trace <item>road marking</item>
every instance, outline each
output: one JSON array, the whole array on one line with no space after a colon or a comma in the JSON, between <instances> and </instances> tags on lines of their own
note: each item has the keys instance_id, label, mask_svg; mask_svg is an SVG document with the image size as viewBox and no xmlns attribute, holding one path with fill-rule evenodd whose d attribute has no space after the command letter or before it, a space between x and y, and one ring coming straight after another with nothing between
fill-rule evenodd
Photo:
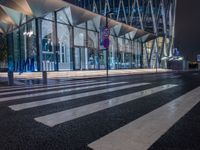
<instances>
[{"instance_id":1,"label":"road marking","mask_svg":"<svg viewBox=\"0 0 200 150\"><path fill-rule=\"evenodd\" d=\"M177 76L173 76L169 77L172 79L179 78L182 76L178 75Z\"/></svg>"},{"instance_id":2,"label":"road marking","mask_svg":"<svg viewBox=\"0 0 200 150\"><path fill-rule=\"evenodd\" d=\"M198 88L186 94L151 112L132 122L123 127L120 128L94 142L90 144L89 143L89 147L95 150L132 150L134 147L134 150L145 150L147 149L154 143L164 134L182 117L188 112L197 104L200 102L200 87L198 87Z\"/></svg>"},{"instance_id":3,"label":"road marking","mask_svg":"<svg viewBox=\"0 0 200 150\"><path fill-rule=\"evenodd\" d=\"M45 105L57 103L67 101L74 99L82 98L85 97L92 96L105 93L112 92L125 89L136 87L142 86L150 84L151 83L141 83L137 84L134 84L122 86L111 88L99 90L88 92L78 94L68 95L70 96L65 96L57 98L55 98L39 101L32 102L28 103L19 104L10 106L8 107L15 111L18 111L30 108L38 107L39 106L43 106Z\"/></svg>"},{"instance_id":4,"label":"road marking","mask_svg":"<svg viewBox=\"0 0 200 150\"><path fill-rule=\"evenodd\" d=\"M2 98L0 98L0 102L2 102L14 100L25 98L30 98L34 97L47 95L54 94L59 94L59 93L61 94L65 92L75 91L82 90L91 89L99 87L102 87L115 85L124 84L128 82L119 82L117 83L109 83L101 84L99 83L98 85L94 85L81 87L72 88L68 89L64 89L56 91L50 91L37 93L24 95L14 96ZM101 83L103 83L102 81Z\"/></svg>"},{"instance_id":5,"label":"road marking","mask_svg":"<svg viewBox=\"0 0 200 150\"><path fill-rule=\"evenodd\" d=\"M161 86L149 89L134 93L109 99L95 103L79 107L68 110L63 111L55 113L40 117L35 118L36 121L41 123L50 127L53 127L59 124L72 120L88 115L99 111L103 110L119 105L144 97L152 94L166 90L178 86L176 85L169 84L167 85Z\"/></svg>"},{"instance_id":6,"label":"road marking","mask_svg":"<svg viewBox=\"0 0 200 150\"><path fill-rule=\"evenodd\" d=\"M32 92L38 92L36 91L40 92L42 90L54 90L62 88L74 88L78 86L82 86L86 85L84 86L98 84L106 83L110 83L107 81L103 81L99 82L85 83L84 83L69 85L65 85L50 87L41 88L35 89L33 89L29 88L31 89L26 89L18 91L12 91L1 93L0 92L0 96L8 95L13 94L27 93Z\"/></svg>"},{"instance_id":7,"label":"road marking","mask_svg":"<svg viewBox=\"0 0 200 150\"><path fill-rule=\"evenodd\" d=\"M9 86L5 87L0 87L0 92L7 92L15 90L22 90L22 89L24 90L36 88L46 88L58 86L70 85L74 85L83 83L87 83L96 82L94 81L83 81L81 82L70 82L57 84L55 83L56 84L41 85L26 86L16 86L12 87L14 86L10 87Z\"/></svg>"}]
</instances>

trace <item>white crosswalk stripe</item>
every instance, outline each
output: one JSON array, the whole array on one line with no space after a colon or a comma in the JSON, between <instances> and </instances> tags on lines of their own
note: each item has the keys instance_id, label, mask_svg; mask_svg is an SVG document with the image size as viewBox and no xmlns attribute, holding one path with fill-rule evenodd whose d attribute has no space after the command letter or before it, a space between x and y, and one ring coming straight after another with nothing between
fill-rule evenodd
<instances>
[{"instance_id":1,"label":"white crosswalk stripe","mask_svg":"<svg viewBox=\"0 0 200 150\"><path fill-rule=\"evenodd\" d=\"M91 114L99 111L103 110L119 105L135 100L143 97L147 96L163 91L177 86L178 85L168 84L166 85L157 87L145 90L138 92L125 95L109 99L95 103L75 108L68 110L63 111L51 114L48 115L35 118L36 121L41 123L50 127L53 127L59 124L75 119Z\"/></svg>"},{"instance_id":2,"label":"white crosswalk stripe","mask_svg":"<svg viewBox=\"0 0 200 150\"><path fill-rule=\"evenodd\" d=\"M95 150L132 150L134 147L134 150L145 150L147 149L154 143L164 134L182 117L187 113L196 105L200 102L200 87L198 87L190 92L168 103L132 122L116 130L109 134L90 144L89 143L89 147ZM47 125L54 125L50 120ZM41 120L37 118L37 120L42 122ZM45 122L43 121L43 123L47 123Z\"/></svg>"},{"instance_id":3,"label":"white crosswalk stripe","mask_svg":"<svg viewBox=\"0 0 200 150\"><path fill-rule=\"evenodd\" d=\"M44 106L45 105L57 103L67 101L74 99L82 98L90 96L92 96L105 93L112 92L125 89L136 87L147 85L150 83L137 83L139 84L135 84L120 86L112 88L105 89L99 90L88 92L77 94L73 94L68 96L58 97L60 98L55 98L44 100L38 101L27 103L20 104L9 106L11 109L17 111L25 109L32 108L40 106ZM110 84L107 85L113 85L114 83ZM118 84L119 85L122 83Z\"/></svg>"},{"instance_id":4,"label":"white crosswalk stripe","mask_svg":"<svg viewBox=\"0 0 200 150\"><path fill-rule=\"evenodd\" d=\"M26 90L36 88L45 88L49 87L48 88L57 86L72 85L80 84L83 83L81 84L86 83L84 84L97 82L99 81L90 80L88 81L82 81L70 82L66 82L55 84L57 83L45 85L40 85L24 86L16 86L10 87L8 86L4 87L0 87L0 92L8 92L16 90L23 90L21 89Z\"/></svg>"},{"instance_id":5,"label":"white crosswalk stripe","mask_svg":"<svg viewBox=\"0 0 200 150\"><path fill-rule=\"evenodd\" d=\"M38 96L42 96L52 94L57 94L61 93L61 94L65 92L75 91L82 90L91 89L99 87L103 87L117 85L124 84L128 82L123 82L111 83L107 83L104 81L105 82L101 82L97 84L97 82L95 85L80 87L72 88L68 89L64 89L56 91L49 91L38 93L31 94L31 93L26 95L12 96L8 97L0 98L0 102L10 101L13 100L25 98L29 98ZM101 84L104 83L106 84Z\"/></svg>"},{"instance_id":6,"label":"white crosswalk stripe","mask_svg":"<svg viewBox=\"0 0 200 150\"><path fill-rule=\"evenodd\" d=\"M38 92L42 90L54 90L62 88L70 88L78 86L86 86L90 85L99 84L110 83L106 81L102 81L100 82L94 82L88 83L84 83L69 85L63 85L56 87L49 87L34 89L26 89L21 91L17 91L16 89L16 91L12 91L0 93L0 96L2 96L10 94L18 94L23 93L27 92L25 93L34 92Z\"/></svg>"}]
</instances>

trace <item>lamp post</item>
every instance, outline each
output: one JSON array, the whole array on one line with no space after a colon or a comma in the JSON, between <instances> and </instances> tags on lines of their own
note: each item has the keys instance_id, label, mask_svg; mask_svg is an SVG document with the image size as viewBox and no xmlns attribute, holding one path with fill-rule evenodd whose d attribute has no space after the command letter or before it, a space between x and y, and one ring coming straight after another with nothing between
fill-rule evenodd
<instances>
[{"instance_id":1,"label":"lamp post","mask_svg":"<svg viewBox=\"0 0 200 150\"><path fill-rule=\"evenodd\" d=\"M109 46L106 48L106 74L107 74L107 79L109 74ZM108 29L110 27L108 26L108 17L109 17L109 15L115 14L111 11L107 13L106 13L106 28ZM109 37L108 37L109 38ZM108 39L109 40L109 39Z\"/></svg>"},{"instance_id":2,"label":"lamp post","mask_svg":"<svg viewBox=\"0 0 200 150\"><path fill-rule=\"evenodd\" d=\"M156 73L158 73L158 50L156 50Z\"/></svg>"},{"instance_id":3,"label":"lamp post","mask_svg":"<svg viewBox=\"0 0 200 150\"><path fill-rule=\"evenodd\" d=\"M158 73L158 47L156 47L156 73ZM157 39L155 39L155 43L157 46Z\"/></svg>"}]
</instances>

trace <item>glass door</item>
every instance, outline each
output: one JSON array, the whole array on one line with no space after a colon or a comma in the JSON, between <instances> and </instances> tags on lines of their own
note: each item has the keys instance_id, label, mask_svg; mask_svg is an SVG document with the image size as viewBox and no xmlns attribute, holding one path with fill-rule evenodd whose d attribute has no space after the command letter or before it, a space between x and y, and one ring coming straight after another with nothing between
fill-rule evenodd
<instances>
[{"instance_id":1,"label":"glass door","mask_svg":"<svg viewBox=\"0 0 200 150\"><path fill-rule=\"evenodd\" d=\"M106 51L98 51L94 49L89 48L77 47L75 49L74 63L75 61L75 70L95 70L106 69Z\"/></svg>"},{"instance_id":2,"label":"glass door","mask_svg":"<svg viewBox=\"0 0 200 150\"><path fill-rule=\"evenodd\" d=\"M75 59L75 70L88 70L88 50L87 48L77 47L75 48L75 52L74 55L75 53L74 59L75 57L74 61Z\"/></svg>"},{"instance_id":3,"label":"glass door","mask_svg":"<svg viewBox=\"0 0 200 150\"><path fill-rule=\"evenodd\" d=\"M97 68L96 67L97 64L96 64L98 60L97 59L95 50L91 49L88 49L88 68L89 70L93 70Z\"/></svg>"},{"instance_id":4,"label":"glass door","mask_svg":"<svg viewBox=\"0 0 200 150\"><path fill-rule=\"evenodd\" d=\"M75 48L74 56L75 70L81 70L81 57L80 48Z\"/></svg>"},{"instance_id":5,"label":"glass door","mask_svg":"<svg viewBox=\"0 0 200 150\"><path fill-rule=\"evenodd\" d=\"M99 59L98 57L99 61L99 69L103 69L101 70L106 69L106 50L100 50L98 51L98 55Z\"/></svg>"}]
</instances>

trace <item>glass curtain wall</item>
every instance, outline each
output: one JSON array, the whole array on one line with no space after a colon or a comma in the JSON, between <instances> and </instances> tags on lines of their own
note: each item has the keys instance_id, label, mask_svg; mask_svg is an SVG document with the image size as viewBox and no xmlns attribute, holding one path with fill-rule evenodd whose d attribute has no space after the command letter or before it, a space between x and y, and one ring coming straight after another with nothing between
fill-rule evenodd
<instances>
[{"instance_id":1,"label":"glass curtain wall","mask_svg":"<svg viewBox=\"0 0 200 150\"><path fill-rule=\"evenodd\" d=\"M100 69L100 61L99 56L99 52L98 48L99 50L98 44L99 46L98 42L99 44L98 40L99 42L99 33L95 31L89 30L87 32L88 36L88 40L86 41L88 41L87 45L88 49L88 69L91 70L96 70Z\"/></svg>"},{"instance_id":2,"label":"glass curtain wall","mask_svg":"<svg viewBox=\"0 0 200 150\"><path fill-rule=\"evenodd\" d=\"M36 39L36 35L35 20L32 21L26 24L20 28L20 39L21 57L21 61L22 71L24 72L29 71L33 72L34 71L38 71L37 56Z\"/></svg>"},{"instance_id":3,"label":"glass curtain wall","mask_svg":"<svg viewBox=\"0 0 200 150\"><path fill-rule=\"evenodd\" d=\"M57 17L57 34L58 50L58 67L59 71L73 70L73 61L72 50L73 44L72 46L73 36L72 38L73 32L72 27L69 22L67 17L67 13L66 9L62 9L56 13Z\"/></svg>"},{"instance_id":4,"label":"glass curtain wall","mask_svg":"<svg viewBox=\"0 0 200 150\"><path fill-rule=\"evenodd\" d=\"M89 61L88 54L88 49L86 47L86 35L87 37L86 32L86 23L83 23L78 26L74 27L74 45L75 49L74 54L74 58L75 70L88 70L88 59Z\"/></svg>"},{"instance_id":5,"label":"glass curtain wall","mask_svg":"<svg viewBox=\"0 0 200 150\"><path fill-rule=\"evenodd\" d=\"M125 37L120 37L119 39L118 37L119 51L118 58L119 62L118 63L119 69L129 69L133 68L133 57L134 53L133 48L132 42L133 43L131 40L127 39L123 38Z\"/></svg>"},{"instance_id":6,"label":"glass curtain wall","mask_svg":"<svg viewBox=\"0 0 200 150\"><path fill-rule=\"evenodd\" d=\"M12 36L12 42L11 46L13 50L13 56L12 54L13 64L13 71L18 72L31 72L38 71L37 53L36 42L36 35L35 20L32 20L18 28L14 30L12 34L9 34L9 36ZM11 39L10 37L9 39Z\"/></svg>"},{"instance_id":7,"label":"glass curtain wall","mask_svg":"<svg viewBox=\"0 0 200 150\"><path fill-rule=\"evenodd\" d=\"M73 68L73 63L71 54L72 50L70 43L70 38L71 40L70 36L72 32L72 30L70 26L58 23L57 25L58 29L57 30L58 34L57 32L58 40L58 57L59 55L58 60L59 66L58 66L60 71L68 70L72 70Z\"/></svg>"},{"instance_id":8,"label":"glass curtain wall","mask_svg":"<svg viewBox=\"0 0 200 150\"><path fill-rule=\"evenodd\" d=\"M109 61L110 67L109 65L110 68L108 69L117 69L118 68L118 64L117 53L118 53L117 48L118 50L117 45L117 37L111 36L110 35L110 39L109 54Z\"/></svg>"},{"instance_id":9,"label":"glass curtain wall","mask_svg":"<svg viewBox=\"0 0 200 150\"><path fill-rule=\"evenodd\" d=\"M143 45L139 42L134 41L132 42L133 46L133 50L132 48L133 52L133 68L139 68L143 67L142 64L143 66L142 62L143 64L142 48L141 45Z\"/></svg>"},{"instance_id":10,"label":"glass curtain wall","mask_svg":"<svg viewBox=\"0 0 200 150\"><path fill-rule=\"evenodd\" d=\"M125 59L125 68L127 69L131 69L132 67L133 58L132 54L133 56L132 49L132 41L131 41L127 39L125 39L125 57L124 55Z\"/></svg>"},{"instance_id":11,"label":"glass curtain wall","mask_svg":"<svg viewBox=\"0 0 200 150\"><path fill-rule=\"evenodd\" d=\"M47 14L46 16L35 19L30 20L26 23L13 31L12 34L8 34L13 38L9 38L13 44L12 43L12 48L13 70L17 72L38 71L56 71L79 70L95 70L106 69L106 50L100 47L101 36L99 26L98 24L93 22L94 20L87 21L77 25L72 25L72 22L69 20L67 8L51 13ZM111 34L110 38L109 57L109 69L124 69L139 68L141 67L142 51L141 43L131 40L126 36L122 36L118 37L115 35Z\"/></svg>"},{"instance_id":12,"label":"glass curtain wall","mask_svg":"<svg viewBox=\"0 0 200 150\"><path fill-rule=\"evenodd\" d=\"M123 69L125 65L124 54L125 51L124 46L125 43L123 42L125 42L123 38L118 38L118 46L119 44L118 51L119 49L118 56L118 67L119 69Z\"/></svg>"},{"instance_id":13,"label":"glass curtain wall","mask_svg":"<svg viewBox=\"0 0 200 150\"><path fill-rule=\"evenodd\" d=\"M39 30L40 36L40 57L42 66L42 70L45 71L55 71L56 69L57 61L56 61L55 38L54 39L55 33L55 22L53 20L53 14L51 13L44 17L44 19L39 19L39 26L40 32Z\"/></svg>"},{"instance_id":14,"label":"glass curtain wall","mask_svg":"<svg viewBox=\"0 0 200 150\"><path fill-rule=\"evenodd\" d=\"M9 33L7 36L7 43L9 43L8 46L9 44L8 49L8 71L14 71L14 54L13 49L14 51L13 45L14 47L13 42L13 33Z\"/></svg>"},{"instance_id":15,"label":"glass curtain wall","mask_svg":"<svg viewBox=\"0 0 200 150\"><path fill-rule=\"evenodd\" d=\"M19 29L15 29L17 30L13 31L13 47L12 45L13 49L13 62L14 66L13 71L18 72L21 70L21 54L20 45L20 41L19 37L20 39Z\"/></svg>"},{"instance_id":16,"label":"glass curtain wall","mask_svg":"<svg viewBox=\"0 0 200 150\"><path fill-rule=\"evenodd\" d=\"M141 51L142 51L141 43L139 42L130 40L123 37L119 37L121 38L118 38L118 44L117 59L116 57L118 64L117 63L118 69L125 69L140 68L141 66L141 59L142 55Z\"/></svg>"}]
</instances>

